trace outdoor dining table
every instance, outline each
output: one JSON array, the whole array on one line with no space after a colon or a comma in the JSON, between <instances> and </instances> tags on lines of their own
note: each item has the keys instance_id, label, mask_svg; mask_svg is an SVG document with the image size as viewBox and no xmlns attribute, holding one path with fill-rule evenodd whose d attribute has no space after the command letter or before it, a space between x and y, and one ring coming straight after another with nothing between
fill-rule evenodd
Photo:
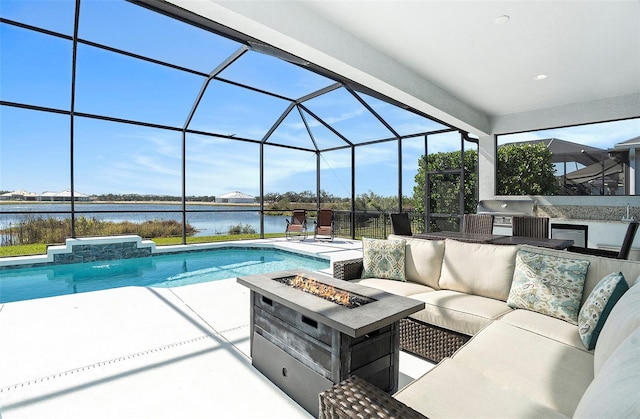
<instances>
[{"instance_id":1,"label":"outdoor dining table","mask_svg":"<svg viewBox=\"0 0 640 419\"><path fill-rule=\"evenodd\" d=\"M421 239L437 240L452 239L468 242L477 243L485 243L503 245L511 245L524 244L541 247L555 249L566 249L574 244L574 241L569 239L558 239L500 235L486 234L467 233L451 231L445 231L441 232L433 232L413 235L413 237Z\"/></svg>"}]
</instances>

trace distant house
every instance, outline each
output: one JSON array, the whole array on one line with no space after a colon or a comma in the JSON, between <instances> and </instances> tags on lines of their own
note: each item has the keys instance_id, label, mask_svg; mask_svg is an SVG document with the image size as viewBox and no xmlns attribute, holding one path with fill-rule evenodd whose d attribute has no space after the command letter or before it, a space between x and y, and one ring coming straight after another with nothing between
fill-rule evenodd
<instances>
[{"instance_id":1,"label":"distant house","mask_svg":"<svg viewBox=\"0 0 640 419\"><path fill-rule=\"evenodd\" d=\"M10 201L14 201L18 200L23 201L34 201L38 200L38 195L35 193L22 190L17 191L9 192L0 195L0 200Z\"/></svg>"},{"instance_id":2,"label":"distant house","mask_svg":"<svg viewBox=\"0 0 640 419\"><path fill-rule=\"evenodd\" d=\"M216 196L215 202L220 203L255 203L255 197L238 191L234 191L220 196Z\"/></svg>"},{"instance_id":3,"label":"distant house","mask_svg":"<svg viewBox=\"0 0 640 419\"><path fill-rule=\"evenodd\" d=\"M71 201L71 190L66 190L61 192L44 192L40 195L38 201L65 202ZM75 201L89 201L89 196L78 192L74 192Z\"/></svg>"}]
</instances>

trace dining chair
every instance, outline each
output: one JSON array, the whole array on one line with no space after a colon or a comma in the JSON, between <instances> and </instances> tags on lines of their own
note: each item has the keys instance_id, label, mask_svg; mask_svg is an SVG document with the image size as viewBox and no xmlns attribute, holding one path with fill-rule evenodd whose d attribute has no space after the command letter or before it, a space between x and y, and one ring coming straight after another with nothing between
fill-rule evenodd
<instances>
[{"instance_id":1,"label":"dining chair","mask_svg":"<svg viewBox=\"0 0 640 419\"><path fill-rule=\"evenodd\" d=\"M491 214L463 214L462 233L483 234L489 235L493 233L493 224L494 216Z\"/></svg>"},{"instance_id":2,"label":"dining chair","mask_svg":"<svg viewBox=\"0 0 640 419\"><path fill-rule=\"evenodd\" d=\"M520 216L512 216L512 235L515 236L542 238L549 238L549 217Z\"/></svg>"},{"instance_id":3,"label":"dining chair","mask_svg":"<svg viewBox=\"0 0 640 419\"><path fill-rule=\"evenodd\" d=\"M633 242L639 225L639 221L631 221L628 226L621 247L620 251L615 251L603 249L587 248L572 246L567 249L568 250L577 253L619 259L628 259Z\"/></svg>"},{"instance_id":4,"label":"dining chair","mask_svg":"<svg viewBox=\"0 0 640 419\"><path fill-rule=\"evenodd\" d=\"M401 235L412 236L412 232L411 225L408 213L390 213L391 225L393 234L397 235Z\"/></svg>"}]
</instances>

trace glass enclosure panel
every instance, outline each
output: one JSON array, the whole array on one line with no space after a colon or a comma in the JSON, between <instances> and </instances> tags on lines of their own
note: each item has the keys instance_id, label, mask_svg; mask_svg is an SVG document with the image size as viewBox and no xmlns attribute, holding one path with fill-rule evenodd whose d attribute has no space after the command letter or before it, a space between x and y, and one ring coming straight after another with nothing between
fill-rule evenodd
<instances>
[{"instance_id":1,"label":"glass enclosure panel","mask_svg":"<svg viewBox=\"0 0 640 419\"><path fill-rule=\"evenodd\" d=\"M187 68L203 72L208 74L241 45L207 31L125 1L91 1L83 0L81 8L79 34L80 38Z\"/></svg>"},{"instance_id":2,"label":"glass enclosure panel","mask_svg":"<svg viewBox=\"0 0 640 419\"><path fill-rule=\"evenodd\" d=\"M4 18L71 36L73 31L75 8L75 0L2 0L0 8L0 15ZM2 37L6 36L3 32Z\"/></svg>"},{"instance_id":3,"label":"glass enclosure panel","mask_svg":"<svg viewBox=\"0 0 640 419\"><path fill-rule=\"evenodd\" d=\"M424 195L423 188L423 184L417 183L417 177L419 172L419 168L424 158L425 146L425 141L424 137L416 137L402 140L402 179L403 211L412 211L415 207L414 200L419 199Z\"/></svg>"},{"instance_id":4,"label":"glass enclosure panel","mask_svg":"<svg viewBox=\"0 0 640 419\"><path fill-rule=\"evenodd\" d=\"M22 191L40 196L45 192L60 192L70 189L69 160L70 151L69 128L69 116L51 113L27 110L2 106L0 110L2 121L0 125L0 192ZM24 198L30 201L40 198Z\"/></svg>"},{"instance_id":5,"label":"glass enclosure panel","mask_svg":"<svg viewBox=\"0 0 640 419\"><path fill-rule=\"evenodd\" d=\"M351 148L321 153L320 176L320 190L326 194L324 200L321 196L321 204L332 200L338 202L347 203L347 205L341 205L341 208L348 209L351 196Z\"/></svg>"},{"instance_id":6,"label":"glass enclosure panel","mask_svg":"<svg viewBox=\"0 0 640 419\"><path fill-rule=\"evenodd\" d=\"M636 163L632 156L637 146L640 129L640 118L608 122L498 136L497 145L498 164L497 169L497 195L624 195L630 193L630 184L628 180L632 168Z\"/></svg>"},{"instance_id":7,"label":"glass enclosure panel","mask_svg":"<svg viewBox=\"0 0 640 419\"><path fill-rule=\"evenodd\" d=\"M86 194L113 194L120 195L133 194L157 196L175 196L179 203L182 192L181 179L182 168L182 145L181 134L177 132L85 118L76 118L75 137L75 180L76 190Z\"/></svg>"},{"instance_id":8,"label":"glass enclosure panel","mask_svg":"<svg viewBox=\"0 0 640 419\"><path fill-rule=\"evenodd\" d=\"M257 52L249 51L218 75L225 79L272 93L294 100L300 98L334 83L333 81L286 61Z\"/></svg>"},{"instance_id":9,"label":"glass enclosure panel","mask_svg":"<svg viewBox=\"0 0 640 419\"><path fill-rule=\"evenodd\" d=\"M233 135L237 137L257 140L261 140L286 109L289 102L219 81L212 81L207 88L190 124L189 129L224 135Z\"/></svg>"},{"instance_id":10,"label":"glass enclosure panel","mask_svg":"<svg viewBox=\"0 0 640 419\"><path fill-rule=\"evenodd\" d=\"M316 150L316 146L312 140L302 119L298 111L295 107L276 129L268 139L267 144L279 144L302 148L309 150Z\"/></svg>"},{"instance_id":11,"label":"glass enclosure panel","mask_svg":"<svg viewBox=\"0 0 640 419\"><path fill-rule=\"evenodd\" d=\"M372 210L397 212L398 208L398 149L397 140L383 143L356 148L355 165L356 169L355 173L356 195L356 206L358 210Z\"/></svg>"},{"instance_id":12,"label":"glass enclosure panel","mask_svg":"<svg viewBox=\"0 0 640 419\"><path fill-rule=\"evenodd\" d=\"M205 79L195 75L108 51L84 45L79 45L77 62L76 111L152 123L182 127Z\"/></svg>"},{"instance_id":13,"label":"glass enclosure panel","mask_svg":"<svg viewBox=\"0 0 640 419\"><path fill-rule=\"evenodd\" d=\"M0 23L0 60L2 67L0 74L0 100L61 109L69 109L71 104L70 95L71 91L72 41L46 35L33 31Z\"/></svg>"},{"instance_id":14,"label":"glass enclosure panel","mask_svg":"<svg viewBox=\"0 0 640 419\"><path fill-rule=\"evenodd\" d=\"M320 150L324 150L337 147L342 147L348 145L348 143L333 132L310 114L303 110L302 112L312 134L317 146Z\"/></svg>"},{"instance_id":15,"label":"glass enclosure panel","mask_svg":"<svg viewBox=\"0 0 640 419\"><path fill-rule=\"evenodd\" d=\"M448 127L439 123L406 110L368 95L361 93L357 94L364 99L367 104L373 108L375 112L379 114L400 136L426 132L447 129Z\"/></svg>"},{"instance_id":16,"label":"glass enclosure panel","mask_svg":"<svg viewBox=\"0 0 640 419\"><path fill-rule=\"evenodd\" d=\"M265 166L264 169L264 186L265 196L270 193L277 193L282 194L288 192L294 192L298 194L306 192L305 196L315 197L316 185L316 155L311 152L300 151L276 146L265 146L264 151Z\"/></svg>"},{"instance_id":17,"label":"glass enclosure panel","mask_svg":"<svg viewBox=\"0 0 640 419\"><path fill-rule=\"evenodd\" d=\"M187 138L186 155L186 190L188 202L211 200L227 203L253 203L260 190L259 181L260 177L259 152L259 145L241 141L189 134ZM233 193L234 194L225 198L225 194ZM242 195L234 193L238 192Z\"/></svg>"},{"instance_id":18,"label":"glass enclosure panel","mask_svg":"<svg viewBox=\"0 0 640 419\"><path fill-rule=\"evenodd\" d=\"M355 98L345 88L341 88L305 102L304 104L308 109L335 129L342 135L352 142L357 143L379 139L393 138L392 133L377 119Z\"/></svg>"}]
</instances>

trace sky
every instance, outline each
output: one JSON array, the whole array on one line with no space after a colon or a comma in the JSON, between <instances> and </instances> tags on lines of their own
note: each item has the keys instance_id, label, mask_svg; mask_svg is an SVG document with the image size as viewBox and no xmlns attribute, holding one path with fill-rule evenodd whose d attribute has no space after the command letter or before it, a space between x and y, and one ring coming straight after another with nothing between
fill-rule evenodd
<instances>
[{"instance_id":1,"label":"sky","mask_svg":"<svg viewBox=\"0 0 640 419\"><path fill-rule=\"evenodd\" d=\"M183 71L136 59L81 43L78 48L74 111L179 128L194 130L261 140L290 102L217 81L209 83L190 122L188 117L209 73L239 48L239 44L124 1L82 1L79 25L79 38L163 61L201 74ZM126 193L174 195L182 194L182 135L179 131L124 124L83 117L74 117L73 174L75 191L87 194ZM0 110L0 190L61 191L70 188L70 116L3 106ZM71 104L71 41L0 23L0 100L69 111ZM236 190L253 195L260 193L259 146L251 143L196 134L186 134L186 195L219 195ZM269 56L249 51L219 76L295 99L335 83L325 78ZM304 103L306 107L354 143L392 137L391 133L343 88ZM264 192L316 191L317 154L279 147L265 147ZM392 142L356 148L356 195L370 191L383 196L397 195L397 143ZM0 0L0 16L66 35L72 35L74 1ZM504 141L554 137L607 148L640 134L640 119L630 122L576 128L571 130L539 132L500 138ZM321 149L344 145L344 141L320 124L310 113L293 111L267 141L296 147L314 148L302 119L306 119L314 139ZM320 188L335 196L349 197L351 154L348 149L320 154ZM402 135L445 128L436 123L365 95L361 97ZM403 195L411 195L419 157L424 153L424 138L403 140ZM460 148L458 133L430 136L429 152L448 151Z\"/></svg>"}]
</instances>

